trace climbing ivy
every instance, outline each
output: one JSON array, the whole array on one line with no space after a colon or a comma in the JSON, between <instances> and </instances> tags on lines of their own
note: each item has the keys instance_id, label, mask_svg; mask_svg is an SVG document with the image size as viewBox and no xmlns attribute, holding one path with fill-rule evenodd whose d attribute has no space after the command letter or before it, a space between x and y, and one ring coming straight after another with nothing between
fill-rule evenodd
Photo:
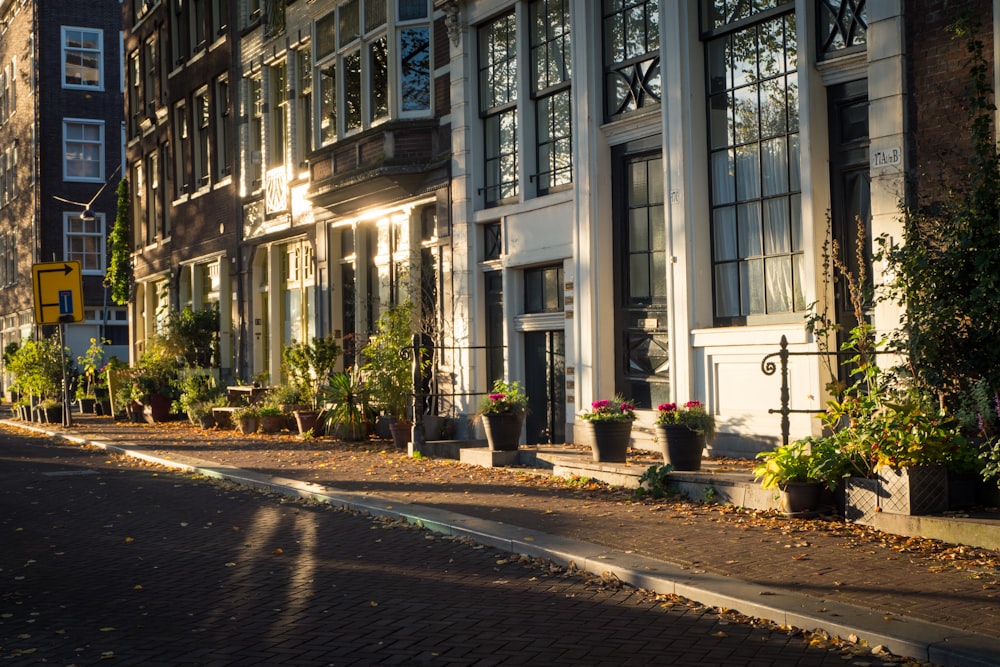
<instances>
[{"instance_id":1,"label":"climbing ivy","mask_svg":"<svg viewBox=\"0 0 1000 667\"><path fill-rule=\"evenodd\" d=\"M117 189L117 212L113 228L109 237L110 253L109 262L104 281L105 286L110 287L112 300L119 305L123 305L129 302L131 295L132 278L133 274L128 238L129 202L129 188L127 179L121 179Z\"/></svg>"}]
</instances>

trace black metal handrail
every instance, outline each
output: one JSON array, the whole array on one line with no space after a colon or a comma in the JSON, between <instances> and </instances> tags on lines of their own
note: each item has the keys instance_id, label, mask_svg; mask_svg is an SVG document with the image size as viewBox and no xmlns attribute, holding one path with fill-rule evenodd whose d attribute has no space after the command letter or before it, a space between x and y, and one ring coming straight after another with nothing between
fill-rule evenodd
<instances>
[{"instance_id":1,"label":"black metal handrail","mask_svg":"<svg viewBox=\"0 0 1000 667\"><path fill-rule=\"evenodd\" d=\"M761 371L768 376L774 375L779 370L772 359L776 356L779 360L781 375L780 399L781 405L780 409L768 408L768 414L781 414L782 445L788 445L790 434L789 414L819 414L825 412L825 409L790 409L790 389L788 383L788 361L791 356L809 356L820 357L824 356L849 357L858 356L858 352L853 350L823 351L789 351L787 337L782 334L779 345L779 351L766 355L761 362ZM886 354L898 354L897 352L885 350L874 350L863 354L869 355Z\"/></svg>"}]
</instances>

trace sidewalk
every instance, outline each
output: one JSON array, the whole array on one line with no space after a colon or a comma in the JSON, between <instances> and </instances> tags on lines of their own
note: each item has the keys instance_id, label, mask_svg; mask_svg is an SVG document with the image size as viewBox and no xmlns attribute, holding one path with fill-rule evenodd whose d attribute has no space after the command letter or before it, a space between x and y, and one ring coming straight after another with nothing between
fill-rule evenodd
<instances>
[{"instance_id":1,"label":"sidewalk","mask_svg":"<svg viewBox=\"0 0 1000 667\"><path fill-rule=\"evenodd\" d=\"M4 421L3 425L56 435L160 464L223 478L292 496L313 498L361 511L401 517L435 531L471 537L474 541L583 568L637 586L805 629L821 629L844 638L854 634L871 645L885 645L891 652L940 665L1000 665L1000 552L955 546L923 539L899 537L835 521L789 519L722 505L708 505L678 501L637 501L631 491L582 481L557 480L543 470L481 468L447 460L414 459L380 441L352 445L329 439L303 440L296 436L241 436L229 431L203 431L177 421L153 426L112 422L107 418L75 414L73 428ZM632 465L644 468L651 463L641 459Z\"/></svg>"}]
</instances>

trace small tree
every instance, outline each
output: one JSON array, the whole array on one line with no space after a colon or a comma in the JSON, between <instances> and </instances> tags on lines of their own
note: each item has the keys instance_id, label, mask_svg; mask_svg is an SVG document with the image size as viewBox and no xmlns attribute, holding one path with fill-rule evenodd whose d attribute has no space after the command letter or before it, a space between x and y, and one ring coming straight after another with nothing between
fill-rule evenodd
<instances>
[{"instance_id":1,"label":"small tree","mask_svg":"<svg viewBox=\"0 0 1000 667\"><path fill-rule=\"evenodd\" d=\"M294 343L285 348L282 353L282 360L291 385L299 389L303 399L308 401L314 409L318 408L324 389L329 385L331 376L335 371L337 362L342 351L341 347L331 335L323 338L314 338L312 343Z\"/></svg>"},{"instance_id":2,"label":"small tree","mask_svg":"<svg viewBox=\"0 0 1000 667\"><path fill-rule=\"evenodd\" d=\"M218 357L220 314L217 307L211 306L197 310L187 307L179 313L173 312L168 315L166 332L171 345L179 351L189 365L201 368L208 368L218 365Z\"/></svg>"},{"instance_id":3,"label":"small tree","mask_svg":"<svg viewBox=\"0 0 1000 667\"><path fill-rule=\"evenodd\" d=\"M369 388L372 402L386 414L402 421L407 419L413 392L413 358L404 351L412 347L412 304L408 301L390 308L380 316L376 331L361 352L366 363L362 369Z\"/></svg>"}]
</instances>

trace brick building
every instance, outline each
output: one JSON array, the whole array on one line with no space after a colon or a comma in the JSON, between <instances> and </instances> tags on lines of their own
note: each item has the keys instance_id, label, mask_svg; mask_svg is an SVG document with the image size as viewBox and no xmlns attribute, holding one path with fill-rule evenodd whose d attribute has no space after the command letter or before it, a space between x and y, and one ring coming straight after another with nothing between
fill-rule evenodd
<instances>
[{"instance_id":1,"label":"brick building","mask_svg":"<svg viewBox=\"0 0 1000 667\"><path fill-rule=\"evenodd\" d=\"M85 322L66 326L66 343L75 355L83 355L92 337L112 341L106 352L128 359L127 311L112 304L102 283L106 266L106 233L114 218L122 152L122 81L120 64L121 4L115 0L100 0L85 4L59 0L6 0L0 4L0 341L3 345L50 332L35 328L31 266L36 263L67 260L79 261L82 266ZM88 208L95 214L92 221L81 216Z\"/></svg>"},{"instance_id":2,"label":"brick building","mask_svg":"<svg viewBox=\"0 0 1000 667\"><path fill-rule=\"evenodd\" d=\"M224 377L232 378L237 363L238 339L234 326L238 307L238 293L230 286L238 270L239 208L235 164L236 103L233 67L235 31L228 2L189 2L136 0L123 2L126 84L125 97L125 145L132 205L131 232L135 286L131 323L133 352L140 356L148 340L159 333L167 314L185 309L219 308L220 340L218 365Z\"/></svg>"},{"instance_id":3,"label":"brick building","mask_svg":"<svg viewBox=\"0 0 1000 667\"><path fill-rule=\"evenodd\" d=\"M786 336L794 352L816 352L819 343L804 324L812 302L828 300L842 325L852 324L844 294L824 278L823 247L829 232L851 249L861 218L867 238L899 235L899 200L934 200L943 168L967 160L961 125L966 53L944 28L965 11L978 18L991 61L998 7L989 0L915 2L666 0L251 0L137 1L126 8L130 170L145 169L142 206L137 206L135 348L155 330L155 307L198 304L216 266L232 374L280 376L280 350L292 341L333 333L346 345L366 337L384 306L410 298L448 349L436 358L435 375L456 391L454 402L438 406L462 421L496 377L522 381L533 403L525 434L527 442L572 440L575 415L596 399L622 393L639 407L634 443L647 446L657 403L697 399L707 404L719 423L715 452L753 454L779 438L779 378L762 374L760 362ZM806 411L822 408L827 378L821 361L802 357L790 369L792 435L805 435L816 428ZM882 304L870 314L882 332L894 327L899 314Z\"/></svg>"}]
</instances>

